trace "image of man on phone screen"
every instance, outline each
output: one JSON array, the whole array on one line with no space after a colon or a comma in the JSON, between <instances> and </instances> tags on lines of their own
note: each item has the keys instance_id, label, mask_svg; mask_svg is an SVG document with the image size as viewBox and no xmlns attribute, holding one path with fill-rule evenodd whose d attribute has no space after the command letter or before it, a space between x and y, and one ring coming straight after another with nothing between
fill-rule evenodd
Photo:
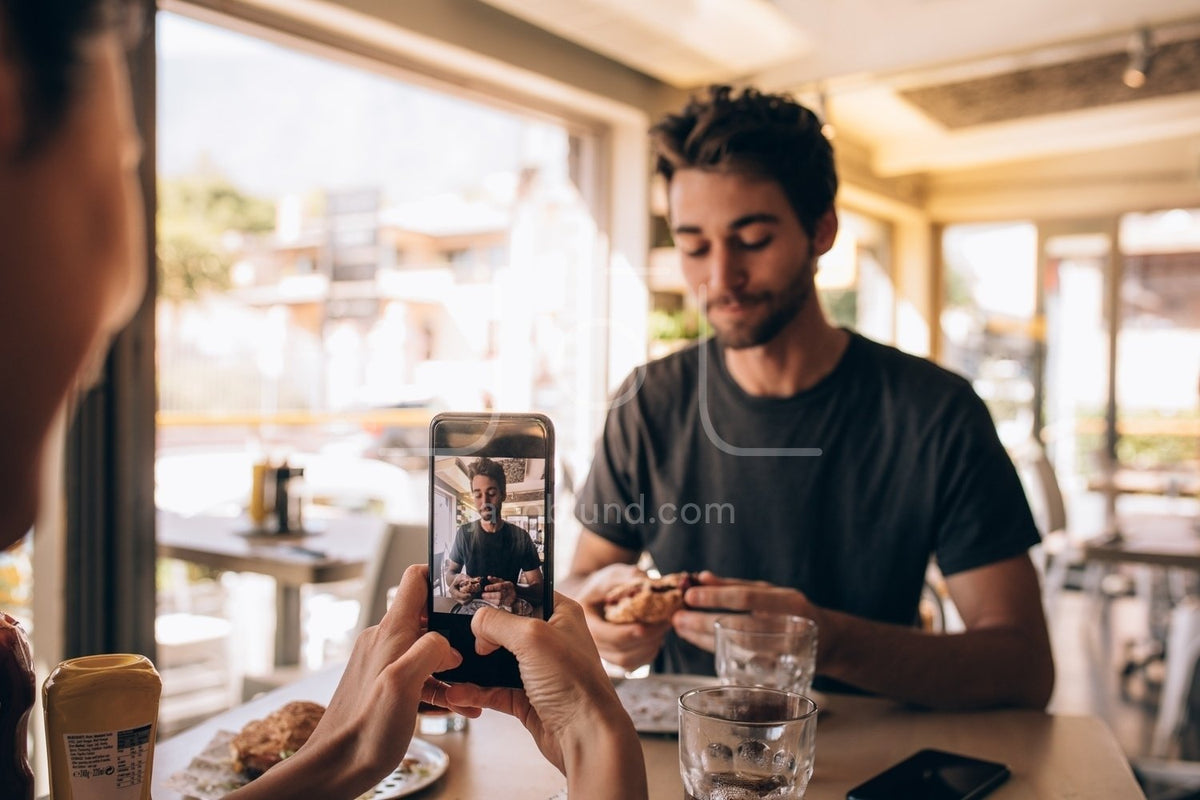
<instances>
[{"instance_id":1,"label":"image of man on phone screen","mask_svg":"<svg viewBox=\"0 0 1200 800\"><path fill-rule=\"evenodd\" d=\"M474 461L468 469L472 496L479 518L459 526L443 566L447 593L466 607L476 599L506 609L527 613L541 601L543 576L540 556L529 532L503 519L502 508L507 496L507 480L503 466L498 460L482 457Z\"/></svg>"}]
</instances>

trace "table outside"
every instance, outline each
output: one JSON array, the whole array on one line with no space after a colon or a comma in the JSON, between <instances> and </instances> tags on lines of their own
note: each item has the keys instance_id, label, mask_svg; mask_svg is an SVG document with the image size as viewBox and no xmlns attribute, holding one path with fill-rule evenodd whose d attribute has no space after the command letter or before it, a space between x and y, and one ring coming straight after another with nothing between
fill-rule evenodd
<instances>
[{"instance_id":1,"label":"table outside","mask_svg":"<svg viewBox=\"0 0 1200 800\"><path fill-rule=\"evenodd\" d=\"M1156 514L1120 515L1117 520L1117 535L1093 540L1084 545L1084 556L1088 561L1112 563L1134 563L1165 567L1177 567L1200 571L1200 531L1196 530L1196 517L1184 515Z\"/></svg>"},{"instance_id":2,"label":"table outside","mask_svg":"<svg viewBox=\"0 0 1200 800\"><path fill-rule=\"evenodd\" d=\"M387 524L382 518L370 515L348 515L325 518L312 522L313 532L303 535L274 535L252 534L250 521L246 517L187 516L160 510L158 514L157 551L159 556L178 559L222 570L260 573L274 578L276 583L275 662L277 666L296 665L300 660L301 636L301 605L300 590L303 585L340 581L361 577L368 561L376 555Z\"/></svg>"},{"instance_id":3,"label":"table outside","mask_svg":"<svg viewBox=\"0 0 1200 800\"><path fill-rule=\"evenodd\" d=\"M842 800L850 788L923 747L943 748L1009 764L1014 775L990 797L997 799L1103 797L1109 800L1144 797L1122 752L1110 730L1096 718L1016 710L952 713L917 711L880 699L831 695L819 720L815 774L806 796L810 800ZM464 732L424 738L447 751L451 764L445 776L418 796L425 798L517 797L538 800L552 797L564 787L565 780L538 752L532 740L514 719L489 710ZM327 702L342 670L332 667L209 720L183 734L161 742L156 748L153 787L155 800L180 800L180 795L164 786L171 775L185 768L219 730L234 730L295 698ZM646 759L650 798L678 798L684 796L678 770L678 743L674 737L644 736L641 741Z\"/></svg>"}]
</instances>

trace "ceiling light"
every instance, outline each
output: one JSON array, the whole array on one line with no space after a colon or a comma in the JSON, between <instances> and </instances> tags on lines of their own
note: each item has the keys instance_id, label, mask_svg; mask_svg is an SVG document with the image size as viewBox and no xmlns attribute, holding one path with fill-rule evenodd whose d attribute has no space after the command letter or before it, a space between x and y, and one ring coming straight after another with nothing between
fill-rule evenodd
<instances>
[{"instance_id":1,"label":"ceiling light","mask_svg":"<svg viewBox=\"0 0 1200 800\"><path fill-rule=\"evenodd\" d=\"M820 129L825 138L832 141L836 135L836 130L829 119L827 107L827 96L825 90L821 89L818 94L817 99L817 106L816 113L822 125Z\"/></svg>"},{"instance_id":2,"label":"ceiling light","mask_svg":"<svg viewBox=\"0 0 1200 800\"><path fill-rule=\"evenodd\" d=\"M1152 49L1150 29L1144 27L1132 37L1129 47L1129 62L1123 74L1122 80L1125 85L1132 89L1140 89L1145 83Z\"/></svg>"}]
</instances>

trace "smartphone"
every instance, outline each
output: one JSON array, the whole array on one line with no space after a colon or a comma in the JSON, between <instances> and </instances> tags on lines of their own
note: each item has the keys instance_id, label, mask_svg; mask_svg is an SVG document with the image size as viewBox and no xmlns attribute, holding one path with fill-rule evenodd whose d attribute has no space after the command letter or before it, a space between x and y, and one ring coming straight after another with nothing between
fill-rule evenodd
<instances>
[{"instance_id":1,"label":"smartphone","mask_svg":"<svg viewBox=\"0 0 1200 800\"><path fill-rule=\"evenodd\" d=\"M972 800L983 797L1009 777L1011 771L1003 764L934 749L924 749L851 790L847 793L847 800Z\"/></svg>"},{"instance_id":2,"label":"smartphone","mask_svg":"<svg viewBox=\"0 0 1200 800\"><path fill-rule=\"evenodd\" d=\"M438 675L441 680L520 688L521 682L516 658L504 648L485 656L478 656L470 626L475 611L490 606L515 614L549 619L553 611L554 495L554 428L549 418L541 414L485 413L441 413L430 422L429 473L429 628L444 635L464 657L461 666Z\"/></svg>"}]
</instances>

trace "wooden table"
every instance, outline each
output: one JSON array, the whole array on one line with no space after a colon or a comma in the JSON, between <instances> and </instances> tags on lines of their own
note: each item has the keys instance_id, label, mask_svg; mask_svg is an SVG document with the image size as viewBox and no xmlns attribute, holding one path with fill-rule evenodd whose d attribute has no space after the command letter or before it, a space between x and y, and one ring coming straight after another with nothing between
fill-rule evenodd
<instances>
[{"instance_id":1,"label":"wooden table","mask_svg":"<svg viewBox=\"0 0 1200 800\"><path fill-rule=\"evenodd\" d=\"M161 511L158 515L157 550L159 556L184 560L221 570L258 573L274 578L276 583L275 663L279 666L296 665L300 661L301 627L300 589L304 585L340 581L362 577L367 562L376 555L387 523L378 516L358 514L331 517L312 521L313 533L304 535L252 535L250 522L246 517L187 516Z\"/></svg>"},{"instance_id":2,"label":"wooden table","mask_svg":"<svg viewBox=\"0 0 1200 800\"><path fill-rule=\"evenodd\" d=\"M1089 477L1087 483L1088 490L1116 494L1145 494L1175 496L1200 496L1200 476L1189 472L1175 472L1144 470L1121 468L1110 474L1103 473Z\"/></svg>"},{"instance_id":3,"label":"wooden table","mask_svg":"<svg viewBox=\"0 0 1200 800\"><path fill-rule=\"evenodd\" d=\"M1113 563L1132 563L1200 570L1200 532L1196 527L1196 518L1190 515L1137 514L1117 517L1117 536L1093 540L1084 544L1084 556L1087 561Z\"/></svg>"},{"instance_id":4,"label":"wooden table","mask_svg":"<svg viewBox=\"0 0 1200 800\"><path fill-rule=\"evenodd\" d=\"M916 711L879 699L837 695L829 697L818 723L815 773L806 796L809 800L843 800L848 789L921 748L936 747L1003 762L1011 767L1013 776L990 797L996 800L1090 798L1121 800L1144 797L1119 746L1109 729L1097 718L1015 710L968 713L940 713ZM460 733L423 737L448 752L451 767L440 781L418 795L423 800L459 798L516 797L528 800L548 799L563 788L566 780L540 756L530 737L515 720L490 710ZM185 767L218 730L235 730L251 719L258 718L293 698L326 702L335 687L341 668L336 668L312 676L225 713L156 746L153 791L155 800L179 800L180 795L164 787L169 776ZM672 799L684 796L678 769L678 743L674 737L642 737L651 799Z\"/></svg>"}]
</instances>

